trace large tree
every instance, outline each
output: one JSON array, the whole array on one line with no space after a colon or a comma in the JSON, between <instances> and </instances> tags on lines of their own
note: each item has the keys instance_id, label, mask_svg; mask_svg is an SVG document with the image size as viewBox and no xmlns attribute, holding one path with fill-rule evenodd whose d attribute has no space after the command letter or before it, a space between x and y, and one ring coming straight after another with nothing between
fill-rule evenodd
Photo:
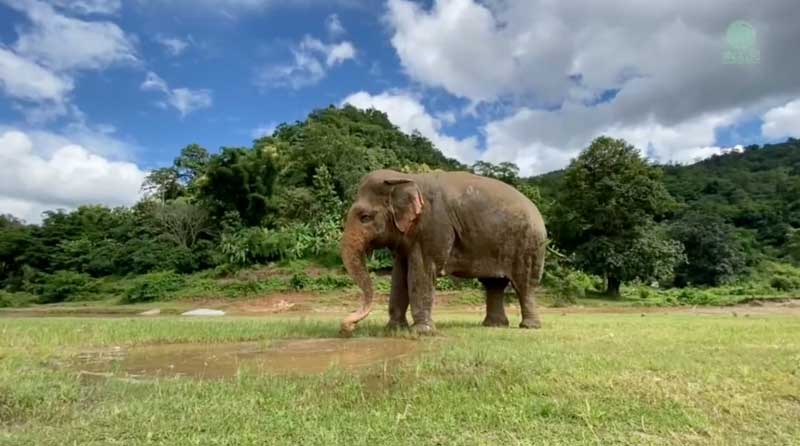
<instances>
[{"instance_id":1,"label":"large tree","mask_svg":"<svg viewBox=\"0 0 800 446\"><path fill-rule=\"evenodd\" d=\"M684 245L688 261L677 268L675 282L677 286L696 285L718 285L732 280L742 272L746 265L746 256L740 242L736 237L735 228L731 225L726 223L720 216L698 212L692 212L670 224L670 236Z\"/></svg>"},{"instance_id":2,"label":"large tree","mask_svg":"<svg viewBox=\"0 0 800 446\"><path fill-rule=\"evenodd\" d=\"M262 223L270 207L270 198L273 193L278 172L278 167L275 161L275 154L267 147L257 147L252 149L244 148L223 148L220 153L212 156L206 167L203 178L197 182L199 186L198 193L201 200L214 217L221 218L226 212L235 211L247 226L258 226Z\"/></svg>"},{"instance_id":3,"label":"large tree","mask_svg":"<svg viewBox=\"0 0 800 446\"><path fill-rule=\"evenodd\" d=\"M665 279L672 275L674 266L684 258L680 244L669 239L656 221L668 213L675 203L661 182L661 170L647 163L638 150L623 140L600 136L572 162L566 171L551 227L554 236L561 247L574 253L580 267L587 271L604 276L607 280L607 294L618 296L621 282L637 279L646 280Z\"/></svg>"}]
</instances>

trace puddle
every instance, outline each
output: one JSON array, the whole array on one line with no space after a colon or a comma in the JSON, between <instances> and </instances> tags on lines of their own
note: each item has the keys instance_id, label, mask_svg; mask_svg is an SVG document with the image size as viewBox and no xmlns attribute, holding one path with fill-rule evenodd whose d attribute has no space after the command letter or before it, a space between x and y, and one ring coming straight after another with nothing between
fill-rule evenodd
<instances>
[{"instance_id":1,"label":"puddle","mask_svg":"<svg viewBox=\"0 0 800 446\"><path fill-rule=\"evenodd\" d=\"M276 341L268 345L256 342L228 344L173 344L141 346L81 352L75 359L75 367L88 376L109 376L138 379L147 378L188 377L211 379L233 377L242 370L258 373L285 374L313 374L323 372L331 368L356 369L386 362L400 361L418 351L419 342L411 340L387 338L366 338L362 339L324 339Z\"/></svg>"}]
</instances>

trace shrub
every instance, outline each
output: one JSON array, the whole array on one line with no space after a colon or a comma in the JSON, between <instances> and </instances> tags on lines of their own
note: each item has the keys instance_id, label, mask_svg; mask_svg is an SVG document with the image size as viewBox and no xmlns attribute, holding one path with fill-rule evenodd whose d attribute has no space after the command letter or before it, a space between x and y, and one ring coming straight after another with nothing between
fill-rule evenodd
<instances>
[{"instance_id":1,"label":"shrub","mask_svg":"<svg viewBox=\"0 0 800 446\"><path fill-rule=\"evenodd\" d=\"M88 274L71 271L58 271L52 274L41 274L38 278L37 283L32 287L34 291L39 297L39 302L44 303L52 303L85 299L95 290L95 282Z\"/></svg>"},{"instance_id":2,"label":"shrub","mask_svg":"<svg viewBox=\"0 0 800 446\"><path fill-rule=\"evenodd\" d=\"M677 294L676 299L678 303L693 305L711 305L720 303L720 298L716 295L708 291L699 289L691 289L687 288L682 290Z\"/></svg>"},{"instance_id":3,"label":"shrub","mask_svg":"<svg viewBox=\"0 0 800 446\"><path fill-rule=\"evenodd\" d=\"M311 289L318 291L324 291L348 288L354 286L354 284L350 278L350 277L342 275L332 275L323 275L313 280L311 284Z\"/></svg>"},{"instance_id":4,"label":"shrub","mask_svg":"<svg viewBox=\"0 0 800 446\"><path fill-rule=\"evenodd\" d=\"M6 308L21 307L28 306L36 300L35 296L28 293L20 292L11 293L0 289L0 308Z\"/></svg>"},{"instance_id":5,"label":"shrub","mask_svg":"<svg viewBox=\"0 0 800 446\"><path fill-rule=\"evenodd\" d=\"M283 291L288 290L290 286L284 278L278 277L270 277L265 280L251 281L240 281L227 283L220 288L224 295L228 297L233 298L277 291Z\"/></svg>"},{"instance_id":6,"label":"shrub","mask_svg":"<svg viewBox=\"0 0 800 446\"><path fill-rule=\"evenodd\" d=\"M239 229L234 232L223 234L220 246L224 261L233 265L244 266L273 261L304 259L314 257L329 258L329 262L338 263L338 242L340 234L335 226L324 221L314 225L299 223L289 225L277 230L272 230L261 227L251 227Z\"/></svg>"},{"instance_id":7,"label":"shrub","mask_svg":"<svg viewBox=\"0 0 800 446\"><path fill-rule=\"evenodd\" d=\"M146 274L135 279L122 300L126 303L137 303L165 299L171 294L181 289L185 284L185 278L177 273L171 271Z\"/></svg>"},{"instance_id":8,"label":"shrub","mask_svg":"<svg viewBox=\"0 0 800 446\"><path fill-rule=\"evenodd\" d=\"M295 290L301 290L309 287L310 282L311 284L311 278L306 273L302 272L300 273L293 274L289 281L290 287Z\"/></svg>"},{"instance_id":9,"label":"shrub","mask_svg":"<svg viewBox=\"0 0 800 446\"><path fill-rule=\"evenodd\" d=\"M371 256L367 260L367 267L371 270L376 270L391 269L393 266L393 254L387 249L380 249L373 252Z\"/></svg>"},{"instance_id":10,"label":"shrub","mask_svg":"<svg viewBox=\"0 0 800 446\"><path fill-rule=\"evenodd\" d=\"M779 291L786 291L784 292L792 291L800 289L800 278L780 275L773 277L770 281L770 286L775 289Z\"/></svg>"}]
</instances>

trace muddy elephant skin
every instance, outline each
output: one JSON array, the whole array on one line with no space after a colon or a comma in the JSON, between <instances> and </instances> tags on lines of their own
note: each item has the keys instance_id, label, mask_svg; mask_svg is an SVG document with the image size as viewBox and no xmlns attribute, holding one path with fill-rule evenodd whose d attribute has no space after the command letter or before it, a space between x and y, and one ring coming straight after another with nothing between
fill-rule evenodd
<instances>
[{"instance_id":1,"label":"muddy elephant skin","mask_svg":"<svg viewBox=\"0 0 800 446\"><path fill-rule=\"evenodd\" d=\"M362 180L355 200L347 215L341 246L342 259L347 271L363 293L361 307L342 321L342 334L351 333L359 321L367 317L372 308L374 291L366 265L366 256L375 248L389 248L394 254L389 310L390 316L389 328L408 327L406 314L410 304L415 332L426 333L434 329L431 313L436 277L444 275L478 279L485 286L487 311L483 324L487 326L509 326L503 304L503 292L510 282L519 299L522 315L521 328L539 328L540 324L533 293L542 276L546 246L546 228L540 213L534 204L513 187L496 180L464 172L439 172L420 174L408 174L387 170L379 170L369 174Z\"/></svg>"}]
</instances>

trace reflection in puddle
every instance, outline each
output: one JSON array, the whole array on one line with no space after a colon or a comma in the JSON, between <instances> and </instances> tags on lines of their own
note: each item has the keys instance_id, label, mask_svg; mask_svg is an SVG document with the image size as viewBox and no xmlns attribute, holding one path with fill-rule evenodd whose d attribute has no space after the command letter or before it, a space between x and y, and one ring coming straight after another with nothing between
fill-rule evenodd
<instances>
[{"instance_id":1,"label":"reflection in puddle","mask_svg":"<svg viewBox=\"0 0 800 446\"><path fill-rule=\"evenodd\" d=\"M369 366L386 361L396 361L417 351L418 342L410 340L386 338L369 338L365 339L335 339L276 341L268 345L255 342L228 344L173 344L140 346L128 348L118 348L85 352L77 356L75 366L88 375L117 376L133 378L184 376L202 378L220 378L236 376L240 369L279 374L307 374L320 373L333 367L349 369Z\"/></svg>"}]
</instances>

